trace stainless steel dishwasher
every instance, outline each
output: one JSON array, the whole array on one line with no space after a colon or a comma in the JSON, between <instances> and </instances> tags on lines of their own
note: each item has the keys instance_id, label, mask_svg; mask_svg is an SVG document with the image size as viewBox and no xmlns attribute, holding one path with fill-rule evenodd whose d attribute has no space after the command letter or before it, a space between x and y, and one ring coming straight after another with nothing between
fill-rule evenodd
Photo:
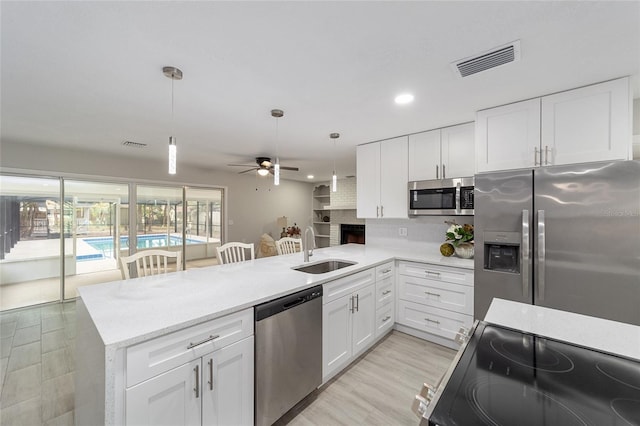
<instances>
[{"instance_id":1,"label":"stainless steel dishwasher","mask_svg":"<svg viewBox=\"0 0 640 426\"><path fill-rule=\"evenodd\" d=\"M321 285L255 306L255 425L260 426L269 426L320 385L322 380L322 287Z\"/></svg>"}]
</instances>

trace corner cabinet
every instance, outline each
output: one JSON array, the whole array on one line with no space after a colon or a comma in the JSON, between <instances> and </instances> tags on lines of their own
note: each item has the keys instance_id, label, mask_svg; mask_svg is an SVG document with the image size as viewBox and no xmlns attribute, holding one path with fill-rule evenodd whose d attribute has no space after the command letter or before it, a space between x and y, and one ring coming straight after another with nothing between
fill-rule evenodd
<instances>
[{"instance_id":1,"label":"corner cabinet","mask_svg":"<svg viewBox=\"0 0 640 426\"><path fill-rule=\"evenodd\" d=\"M408 171L408 181L466 177L473 176L475 172L475 155L474 122L409 135L409 141L408 156L409 160Z\"/></svg>"},{"instance_id":2,"label":"corner cabinet","mask_svg":"<svg viewBox=\"0 0 640 426\"><path fill-rule=\"evenodd\" d=\"M408 150L408 137L400 137L373 143L357 146L357 218L407 218Z\"/></svg>"},{"instance_id":3,"label":"corner cabinet","mask_svg":"<svg viewBox=\"0 0 640 426\"><path fill-rule=\"evenodd\" d=\"M313 227L316 241L315 241L317 248L329 247L330 243L330 232L331 210L327 208L330 207L330 186L327 184L321 184L313 188L312 197Z\"/></svg>"},{"instance_id":4,"label":"corner cabinet","mask_svg":"<svg viewBox=\"0 0 640 426\"><path fill-rule=\"evenodd\" d=\"M610 160L623 160L631 157L630 101L629 78L625 78L605 82L538 98L480 111L476 115L476 172L482 172Z\"/></svg>"}]
</instances>

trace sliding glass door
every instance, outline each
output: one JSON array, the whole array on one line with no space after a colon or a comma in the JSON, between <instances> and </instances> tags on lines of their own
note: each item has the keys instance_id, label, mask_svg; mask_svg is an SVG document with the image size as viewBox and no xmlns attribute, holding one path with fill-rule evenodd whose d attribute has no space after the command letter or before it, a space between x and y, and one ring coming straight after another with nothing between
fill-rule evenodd
<instances>
[{"instance_id":1,"label":"sliding glass door","mask_svg":"<svg viewBox=\"0 0 640 426\"><path fill-rule=\"evenodd\" d=\"M185 257L187 268L207 266L215 263L215 247L220 246L221 236L221 211L223 191L219 189L209 189L186 187L186 194L187 218L185 232L186 236Z\"/></svg>"},{"instance_id":2,"label":"sliding glass door","mask_svg":"<svg viewBox=\"0 0 640 426\"><path fill-rule=\"evenodd\" d=\"M1 175L0 180L0 309L4 310L60 300L61 279L61 237L64 228L60 198L60 180L55 178L42 178ZM65 266L72 267L73 261L72 257L64 256Z\"/></svg>"}]
</instances>

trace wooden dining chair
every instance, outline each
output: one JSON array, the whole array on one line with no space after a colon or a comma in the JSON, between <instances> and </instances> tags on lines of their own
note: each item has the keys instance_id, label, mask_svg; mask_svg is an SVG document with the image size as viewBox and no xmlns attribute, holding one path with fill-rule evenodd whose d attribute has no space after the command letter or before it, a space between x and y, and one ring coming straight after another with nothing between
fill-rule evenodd
<instances>
[{"instance_id":1,"label":"wooden dining chair","mask_svg":"<svg viewBox=\"0 0 640 426\"><path fill-rule=\"evenodd\" d=\"M220 264L225 264L241 262L248 260L255 260L254 244L252 243L230 242L216 248L218 260ZM248 249L249 255L247 258L246 253Z\"/></svg>"},{"instance_id":2,"label":"wooden dining chair","mask_svg":"<svg viewBox=\"0 0 640 426\"><path fill-rule=\"evenodd\" d=\"M148 250L143 250L132 255L120 257L122 279L136 278L130 276L130 270L129 265L135 263L136 272L138 277L162 274L172 271L169 268L169 259L176 259L176 270L180 270L182 255L182 251Z\"/></svg>"},{"instance_id":3,"label":"wooden dining chair","mask_svg":"<svg viewBox=\"0 0 640 426\"><path fill-rule=\"evenodd\" d=\"M300 238L284 237L274 242L276 243L276 248L278 255L289 254L303 251L302 250L302 241Z\"/></svg>"}]
</instances>

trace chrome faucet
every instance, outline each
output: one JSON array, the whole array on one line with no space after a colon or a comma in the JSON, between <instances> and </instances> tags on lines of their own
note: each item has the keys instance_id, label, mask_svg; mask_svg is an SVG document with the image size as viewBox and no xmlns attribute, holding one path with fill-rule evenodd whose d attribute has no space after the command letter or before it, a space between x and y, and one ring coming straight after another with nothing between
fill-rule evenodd
<instances>
[{"instance_id":1,"label":"chrome faucet","mask_svg":"<svg viewBox=\"0 0 640 426\"><path fill-rule=\"evenodd\" d=\"M310 225L305 229L303 237L303 245L302 249L304 256L304 262L309 262L309 257L313 255L313 249L316 248L315 239L315 234L312 226ZM311 233L312 239L312 246L313 247L309 248L309 242L307 236L308 231L312 232Z\"/></svg>"}]
</instances>

